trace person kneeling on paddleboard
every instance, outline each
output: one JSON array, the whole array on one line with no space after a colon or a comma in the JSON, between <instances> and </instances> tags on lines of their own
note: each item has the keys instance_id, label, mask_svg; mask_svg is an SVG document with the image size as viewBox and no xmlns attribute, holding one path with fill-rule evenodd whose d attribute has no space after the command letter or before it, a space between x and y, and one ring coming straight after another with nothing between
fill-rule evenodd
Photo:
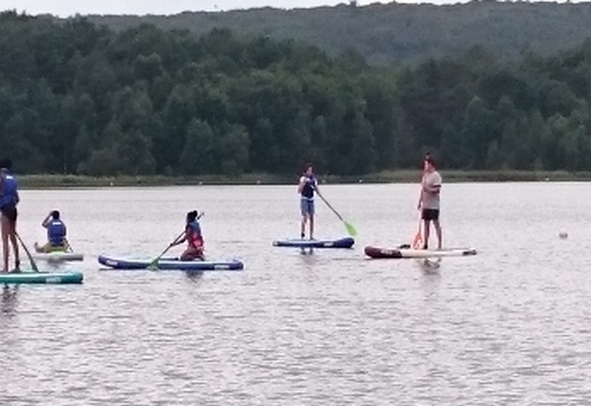
<instances>
[{"instance_id":1,"label":"person kneeling on paddleboard","mask_svg":"<svg viewBox=\"0 0 591 406\"><path fill-rule=\"evenodd\" d=\"M180 240L173 242L170 246L180 245L186 241L188 244L187 248L183 253L180 258L183 261L189 261L197 259L204 260L204 242L200 225L198 221L198 212L195 210L188 213L186 219L185 234Z\"/></svg>"},{"instance_id":2,"label":"person kneeling on paddleboard","mask_svg":"<svg viewBox=\"0 0 591 406\"><path fill-rule=\"evenodd\" d=\"M66 239L67 229L65 224L60 218L60 212L57 210L52 210L42 223L42 226L47 229L47 237L48 241L45 245L40 247L36 242L35 245L35 250L40 253L46 253L59 251L60 252L65 252L69 247Z\"/></svg>"}]
</instances>

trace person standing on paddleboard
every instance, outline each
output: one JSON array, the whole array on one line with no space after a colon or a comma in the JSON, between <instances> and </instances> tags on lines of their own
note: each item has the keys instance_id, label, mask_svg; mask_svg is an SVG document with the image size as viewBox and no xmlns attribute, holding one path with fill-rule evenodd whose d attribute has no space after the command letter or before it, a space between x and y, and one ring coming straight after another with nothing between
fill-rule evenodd
<instances>
[{"instance_id":1,"label":"person standing on paddleboard","mask_svg":"<svg viewBox=\"0 0 591 406\"><path fill-rule=\"evenodd\" d=\"M198 221L198 212L195 210L188 213L186 219L185 233L182 238L170 244L171 247L182 244L187 240L188 246L181 256L181 261L189 261L197 259L204 260L204 242L200 225Z\"/></svg>"},{"instance_id":2,"label":"person standing on paddleboard","mask_svg":"<svg viewBox=\"0 0 591 406\"><path fill-rule=\"evenodd\" d=\"M418 209L421 210L421 217L424 223L424 240L423 249L428 249L428 245L430 232L430 224L432 221L437 235L438 243L438 249L442 249L442 233L439 220L440 208L440 194L442 179L435 167L435 161L428 153L424 161L424 172L421 184L421 191L418 205Z\"/></svg>"},{"instance_id":3,"label":"person standing on paddleboard","mask_svg":"<svg viewBox=\"0 0 591 406\"><path fill-rule=\"evenodd\" d=\"M301 222L301 232L300 236L302 240L305 238L305 232L306 224L309 220L309 239L312 240L314 232L314 217L315 213L314 200L314 192L320 194L318 187L316 176L314 174L312 164L307 164L303 174L300 178L298 186L298 192L301 196L300 201L300 208L302 217Z\"/></svg>"},{"instance_id":4,"label":"person standing on paddleboard","mask_svg":"<svg viewBox=\"0 0 591 406\"><path fill-rule=\"evenodd\" d=\"M10 172L12 165L11 159L2 159L0 162L0 199L1 227L3 251L3 267L2 272L6 273L8 271L9 257L9 241L12 245L15 258L15 267L14 271L20 271L20 263L19 250L16 235L16 224L18 215L16 207L20 200L18 192L18 185L16 179Z\"/></svg>"}]
</instances>

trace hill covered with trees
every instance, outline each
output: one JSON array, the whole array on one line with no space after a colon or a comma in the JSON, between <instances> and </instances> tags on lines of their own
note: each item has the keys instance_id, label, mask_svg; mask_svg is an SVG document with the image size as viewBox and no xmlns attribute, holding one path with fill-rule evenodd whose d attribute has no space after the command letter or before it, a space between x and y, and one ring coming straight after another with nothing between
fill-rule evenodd
<instances>
[{"instance_id":1,"label":"hill covered with trees","mask_svg":"<svg viewBox=\"0 0 591 406\"><path fill-rule=\"evenodd\" d=\"M268 8L218 12L187 12L170 16L89 16L90 21L121 30L137 26L142 23L149 23L166 30L175 29L187 29L198 35L206 34L214 28L227 28L236 33L267 36L275 40L296 39L316 46L334 55L341 53L351 48L363 55L371 64L404 61L420 61L430 57L441 57L463 52L472 45L484 46L503 58L514 58L526 49L546 55L580 43L591 36L591 3L509 2L484 1L452 5L377 3L363 7L344 4L339 6L286 10Z\"/></svg>"},{"instance_id":2,"label":"hill covered with trees","mask_svg":"<svg viewBox=\"0 0 591 406\"><path fill-rule=\"evenodd\" d=\"M199 37L186 30L163 31L149 24L117 32L79 17L62 21L7 12L0 15L0 154L11 157L20 173L67 173L97 175L128 174L161 174L176 175L266 173L286 174L298 172L305 161L313 161L322 173L355 175L397 168L416 168L425 150L433 151L447 169L544 169L591 170L591 41L545 58L531 51L512 61L505 61L476 46L457 56L392 67L369 65L361 54L350 51L335 56L296 40L277 40L263 36L246 38L226 29L215 29Z\"/></svg>"}]
</instances>

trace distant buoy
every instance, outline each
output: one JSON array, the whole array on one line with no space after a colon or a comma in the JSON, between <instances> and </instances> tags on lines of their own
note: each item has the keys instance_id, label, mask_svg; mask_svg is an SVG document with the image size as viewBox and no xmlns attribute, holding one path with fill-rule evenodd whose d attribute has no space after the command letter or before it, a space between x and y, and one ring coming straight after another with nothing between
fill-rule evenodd
<instances>
[{"instance_id":1,"label":"distant buoy","mask_svg":"<svg viewBox=\"0 0 591 406\"><path fill-rule=\"evenodd\" d=\"M568 233L566 231L562 231L559 233L559 237L562 239L566 239L568 237Z\"/></svg>"}]
</instances>

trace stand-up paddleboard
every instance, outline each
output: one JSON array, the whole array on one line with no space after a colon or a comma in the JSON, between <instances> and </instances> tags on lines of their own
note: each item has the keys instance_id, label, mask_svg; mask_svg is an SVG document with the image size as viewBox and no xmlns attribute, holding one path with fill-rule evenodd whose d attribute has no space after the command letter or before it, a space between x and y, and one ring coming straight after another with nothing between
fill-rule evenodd
<instances>
[{"instance_id":1,"label":"stand-up paddleboard","mask_svg":"<svg viewBox=\"0 0 591 406\"><path fill-rule=\"evenodd\" d=\"M429 250L406 248L386 248L367 246L365 249L365 254L371 258L382 259L424 258L449 257L469 256L477 254L476 250L472 248L453 248L437 250Z\"/></svg>"},{"instance_id":2,"label":"stand-up paddleboard","mask_svg":"<svg viewBox=\"0 0 591 406\"><path fill-rule=\"evenodd\" d=\"M24 271L9 273L0 273L0 284L80 284L83 280L83 274L79 272L35 272L31 270L22 270Z\"/></svg>"},{"instance_id":3,"label":"stand-up paddleboard","mask_svg":"<svg viewBox=\"0 0 591 406\"><path fill-rule=\"evenodd\" d=\"M157 263L157 270L164 270L191 271L205 271L242 270L245 265L240 261L235 259L224 261L202 261L198 260L188 261L182 261L176 258L161 258ZM112 269L121 270L140 270L149 269L153 259L119 259L103 255L99 255L98 262Z\"/></svg>"},{"instance_id":4,"label":"stand-up paddleboard","mask_svg":"<svg viewBox=\"0 0 591 406\"><path fill-rule=\"evenodd\" d=\"M59 251L53 251L55 252L43 253L32 253L32 256L34 259L43 260L50 262L73 261L83 261L84 255L80 253L67 252Z\"/></svg>"},{"instance_id":5,"label":"stand-up paddleboard","mask_svg":"<svg viewBox=\"0 0 591 406\"><path fill-rule=\"evenodd\" d=\"M349 237L337 239L310 240L308 239L283 239L274 241L273 246L284 247L309 248L351 248L354 244L354 239Z\"/></svg>"}]
</instances>

